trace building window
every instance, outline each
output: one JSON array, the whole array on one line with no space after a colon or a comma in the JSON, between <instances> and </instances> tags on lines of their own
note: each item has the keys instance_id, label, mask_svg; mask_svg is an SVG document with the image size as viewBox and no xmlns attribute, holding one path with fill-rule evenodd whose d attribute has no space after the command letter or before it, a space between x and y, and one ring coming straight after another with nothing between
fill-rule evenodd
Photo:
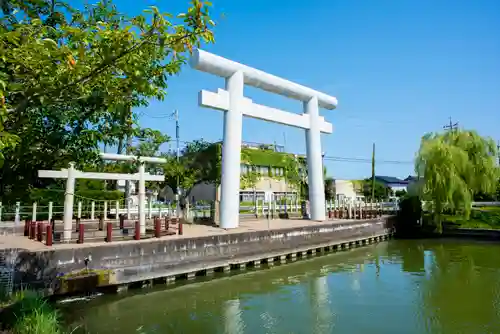
<instances>
[{"instance_id":1,"label":"building window","mask_svg":"<svg viewBox=\"0 0 500 334\"><path fill-rule=\"evenodd\" d=\"M246 175L248 172L248 166L243 164L241 164L240 167L240 171L242 175Z\"/></svg>"},{"instance_id":2,"label":"building window","mask_svg":"<svg viewBox=\"0 0 500 334\"><path fill-rule=\"evenodd\" d=\"M273 177L274 176L283 176L284 174L284 169L279 167L273 167L271 171Z\"/></svg>"},{"instance_id":3,"label":"building window","mask_svg":"<svg viewBox=\"0 0 500 334\"><path fill-rule=\"evenodd\" d=\"M260 168L259 173L262 175L269 175L269 167L265 166L260 166L259 170Z\"/></svg>"},{"instance_id":4,"label":"building window","mask_svg":"<svg viewBox=\"0 0 500 334\"><path fill-rule=\"evenodd\" d=\"M263 192L243 191L241 192L240 193L240 203L243 202L255 202L256 200L261 201L263 201L265 197L265 195Z\"/></svg>"}]
</instances>

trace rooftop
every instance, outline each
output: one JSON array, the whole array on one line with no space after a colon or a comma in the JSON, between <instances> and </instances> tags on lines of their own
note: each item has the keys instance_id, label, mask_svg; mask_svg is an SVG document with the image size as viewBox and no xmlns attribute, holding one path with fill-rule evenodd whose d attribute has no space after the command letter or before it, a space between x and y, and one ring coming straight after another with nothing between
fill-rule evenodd
<instances>
[{"instance_id":1,"label":"rooftop","mask_svg":"<svg viewBox=\"0 0 500 334\"><path fill-rule=\"evenodd\" d=\"M375 177L376 179L385 183L392 184L396 183L399 184L408 184L408 180L402 180L396 177L388 176L380 176L376 175Z\"/></svg>"}]
</instances>

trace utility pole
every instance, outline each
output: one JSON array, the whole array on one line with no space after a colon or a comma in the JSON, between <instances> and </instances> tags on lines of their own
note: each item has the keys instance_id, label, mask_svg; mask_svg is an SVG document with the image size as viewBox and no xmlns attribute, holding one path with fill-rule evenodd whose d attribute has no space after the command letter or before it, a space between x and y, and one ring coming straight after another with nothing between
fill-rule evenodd
<instances>
[{"instance_id":1,"label":"utility pole","mask_svg":"<svg viewBox=\"0 0 500 334\"><path fill-rule=\"evenodd\" d=\"M443 125L443 129L450 131L456 130L458 127L459 122L458 124L458 122L454 123L453 122L451 117L449 117L449 124L444 126Z\"/></svg>"},{"instance_id":2,"label":"utility pole","mask_svg":"<svg viewBox=\"0 0 500 334\"><path fill-rule=\"evenodd\" d=\"M373 143L372 152L372 180L371 191L371 195L372 201L374 201L375 193L375 143Z\"/></svg>"},{"instance_id":3,"label":"utility pole","mask_svg":"<svg viewBox=\"0 0 500 334\"><path fill-rule=\"evenodd\" d=\"M174 116L176 125L176 156L177 164L179 164L180 157L179 138L179 118L178 111L177 108L174 112ZM180 214L180 193L181 195L180 188L180 180L179 175L177 172L177 176L176 187L177 188L176 201L177 215L179 218Z\"/></svg>"}]
</instances>

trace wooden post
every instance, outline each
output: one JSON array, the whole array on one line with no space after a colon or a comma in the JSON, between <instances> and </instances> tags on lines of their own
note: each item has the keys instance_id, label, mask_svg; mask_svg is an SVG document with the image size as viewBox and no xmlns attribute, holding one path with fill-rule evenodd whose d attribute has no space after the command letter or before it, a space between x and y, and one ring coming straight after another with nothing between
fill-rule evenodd
<instances>
[{"instance_id":1,"label":"wooden post","mask_svg":"<svg viewBox=\"0 0 500 334\"><path fill-rule=\"evenodd\" d=\"M52 220L53 216L53 203L52 201L48 203L48 221L50 222Z\"/></svg>"},{"instance_id":2,"label":"wooden post","mask_svg":"<svg viewBox=\"0 0 500 334\"><path fill-rule=\"evenodd\" d=\"M37 203L35 202L33 202L32 207L32 221L36 221L37 215Z\"/></svg>"},{"instance_id":3,"label":"wooden post","mask_svg":"<svg viewBox=\"0 0 500 334\"><path fill-rule=\"evenodd\" d=\"M31 221L30 233L29 238L33 240L34 240L36 236L37 222L35 221Z\"/></svg>"},{"instance_id":4,"label":"wooden post","mask_svg":"<svg viewBox=\"0 0 500 334\"><path fill-rule=\"evenodd\" d=\"M155 226L155 236L156 238L160 238L161 236L161 218L155 218L154 222Z\"/></svg>"},{"instance_id":5,"label":"wooden post","mask_svg":"<svg viewBox=\"0 0 500 334\"><path fill-rule=\"evenodd\" d=\"M136 221L135 224L134 239L136 240L140 240L141 236L141 230L140 232L141 226L139 221Z\"/></svg>"},{"instance_id":6,"label":"wooden post","mask_svg":"<svg viewBox=\"0 0 500 334\"><path fill-rule=\"evenodd\" d=\"M106 234L106 238L105 241L108 242L112 242L113 223L109 222L107 224Z\"/></svg>"},{"instance_id":7,"label":"wooden post","mask_svg":"<svg viewBox=\"0 0 500 334\"><path fill-rule=\"evenodd\" d=\"M30 232L31 224L31 220L29 219L25 219L24 232L24 236L29 237L30 233L29 230Z\"/></svg>"},{"instance_id":8,"label":"wooden post","mask_svg":"<svg viewBox=\"0 0 500 334\"><path fill-rule=\"evenodd\" d=\"M119 217L119 228L121 229L125 228L124 227L125 216L122 214L120 214Z\"/></svg>"},{"instance_id":9,"label":"wooden post","mask_svg":"<svg viewBox=\"0 0 500 334\"><path fill-rule=\"evenodd\" d=\"M15 224L18 224L20 221L20 202L16 202L15 213Z\"/></svg>"},{"instance_id":10,"label":"wooden post","mask_svg":"<svg viewBox=\"0 0 500 334\"><path fill-rule=\"evenodd\" d=\"M37 241L42 242L43 238L43 229L45 224L43 222L39 222L37 225Z\"/></svg>"},{"instance_id":11,"label":"wooden post","mask_svg":"<svg viewBox=\"0 0 500 334\"><path fill-rule=\"evenodd\" d=\"M49 223L46 227L46 246L52 246L53 244L53 234L52 225L50 224Z\"/></svg>"},{"instance_id":12,"label":"wooden post","mask_svg":"<svg viewBox=\"0 0 500 334\"><path fill-rule=\"evenodd\" d=\"M118 199L115 203L115 209L116 211L115 216L117 220L119 216L120 206Z\"/></svg>"},{"instance_id":13,"label":"wooden post","mask_svg":"<svg viewBox=\"0 0 500 334\"><path fill-rule=\"evenodd\" d=\"M77 205L77 218L81 219L82 213L82 203L80 200Z\"/></svg>"},{"instance_id":14,"label":"wooden post","mask_svg":"<svg viewBox=\"0 0 500 334\"><path fill-rule=\"evenodd\" d=\"M98 225L99 231L103 231L104 223L104 216L101 214L99 217L99 221Z\"/></svg>"},{"instance_id":15,"label":"wooden post","mask_svg":"<svg viewBox=\"0 0 500 334\"><path fill-rule=\"evenodd\" d=\"M168 233L169 229L169 224L170 220L169 217L165 217L164 220L165 218L165 229Z\"/></svg>"},{"instance_id":16,"label":"wooden post","mask_svg":"<svg viewBox=\"0 0 500 334\"><path fill-rule=\"evenodd\" d=\"M147 199L146 198L147 204L147 209L148 207L147 215L148 219L151 219L152 215L152 203L151 198Z\"/></svg>"},{"instance_id":17,"label":"wooden post","mask_svg":"<svg viewBox=\"0 0 500 334\"><path fill-rule=\"evenodd\" d=\"M103 206L103 220L107 220L107 201L104 201Z\"/></svg>"},{"instance_id":18,"label":"wooden post","mask_svg":"<svg viewBox=\"0 0 500 334\"><path fill-rule=\"evenodd\" d=\"M77 243L82 244L84 243L85 227L85 225L83 224L79 224L78 231L79 234L78 237Z\"/></svg>"},{"instance_id":19,"label":"wooden post","mask_svg":"<svg viewBox=\"0 0 500 334\"><path fill-rule=\"evenodd\" d=\"M127 210L126 215L127 213L127 219L130 220L131 218L131 198L128 197L126 200Z\"/></svg>"},{"instance_id":20,"label":"wooden post","mask_svg":"<svg viewBox=\"0 0 500 334\"><path fill-rule=\"evenodd\" d=\"M178 224L178 233L179 235L183 235L183 226L184 224L180 222Z\"/></svg>"}]
</instances>

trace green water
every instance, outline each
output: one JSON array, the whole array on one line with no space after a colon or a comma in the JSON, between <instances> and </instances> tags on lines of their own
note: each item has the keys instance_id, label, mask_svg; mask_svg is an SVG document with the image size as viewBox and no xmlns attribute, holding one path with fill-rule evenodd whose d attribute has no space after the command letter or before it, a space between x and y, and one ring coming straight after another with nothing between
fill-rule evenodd
<instances>
[{"instance_id":1,"label":"green water","mask_svg":"<svg viewBox=\"0 0 500 334\"><path fill-rule=\"evenodd\" d=\"M402 334L443 333L500 333L500 244L452 240L424 241L400 241L396 240L271 268L182 286L166 290L151 290L124 297L103 297L87 303L73 304L68 318L81 326L79 332L94 333L177 333L195 334L226 333L230 334L291 333Z\"/></svg>"}]
</instances>

